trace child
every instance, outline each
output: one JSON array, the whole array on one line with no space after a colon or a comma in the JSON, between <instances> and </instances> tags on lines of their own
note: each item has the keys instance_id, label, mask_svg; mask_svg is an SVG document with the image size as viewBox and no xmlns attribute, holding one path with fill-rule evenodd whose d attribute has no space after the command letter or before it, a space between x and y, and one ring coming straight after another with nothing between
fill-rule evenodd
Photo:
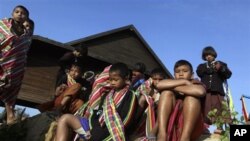
<instances>
[{"instance_id":1,"label":"child","mask_svg":"<svg viewBox=\"0 0 250 141\"><path fill-rule=\"evenodd\" d=\"M28 33L28 34L32 36L34 31L34 21L30 19L29 19L25 20L25 22L23 24L24 27Z\"/></svg>"},{"instance_id":2,"label":"child","mask_svg":"<svg viewBox=\"0 0 250 141\"><path fill-rule=\"evenodd\" d=\"M205 89L198 80L193 80L193 70L192 66L188 61L184 60L180 60L175 63L174 69L174 73L175 79L168 79L160 81L157 85L158 90L162 90L161 94L158 107L158 123L159 129L158 127L157 141L169 141L176 140L185 141L196 140L202 132L203 128L203 124L201 110L201 105L200 98L205 95Z\"/></svg>"},{"instance_id":3,"label":"child","mask_svg":"<svg viewBox=\"0 0 250 141\"><path fill-rule=\"evenodd\" d=\"M157 108L158 103L160 95L160 94L156 88L157 84L162 80L166 78L166 76L162 69L156 68L151 71L150 78L142 84L139 87L136 91L136 94L139 100L139 106L137 110L137 112L139 127L135 133L140 136L141 136L141 132L145 137L145 131L146 131L146 135L149 139L149 137L154 137L156 133L156 130L158 127L155 117L155 111ZM142 129L140 129L141 127L144 128L143 131L139 131ZM142 113L146 112L145 113L145 114ZM145 126L146 123L146 127Z\"/></svg>"},{"instance_id":4,"label":"child","mask_svg":"<svg viewBox=\"0 0 250 141\"><path fill-rule=\"evenodd\" d=\"M146 67L144 63L139 62L137 63L136 63L132 69L132 70L131 87L130 85L131 89L132 90L136 90L143 82L144 84L145 79L144 72L145 74L146 68Z\"/></svg>"},{"instance_id":5,"label":"child","mask_svg":"<svg viewBox=\"0 0 250 141\"><path fill-rule=\"evenodd\" d=\"M51 102L47 102L39 106L39 109L41 112L53 110L58 110L58 112L63 113L69 113L74 114L82 105L84 101L80 97L81 92L82 94L82 87L86 87L86 85L89 90L90 88L90 84L88 87L88 82L81 78L82 74L82 69L80 65L81 64L73 63L68 73L61 78L59 82L59 86L56 89L55 95L55 99ZM52 105L49 104L51 103Z\"/></svg>"},{"instance_id":6,"label":"child","mask_svg":"<svg viewBox=\"0 0 250 141\"><path fill-rule=\"evenodd\" d=\"M17 96L19 91L21 87L21 83L24 75L24 70L26 62L26 56L30 42L30 37L25 30L23 25L24 21L28 19L29 15L29 11L23 6L19 5L14 8L12 14L12 18L0 20L0 24L1 28L0 29L0 47L1 51L0 56L0 65L3 73L0 73L1 81L3 77L7 83L1 87L0 98L5 104L6 109L7 113L7 124L11 124L16 122L16 118L14 112L14 107Z\"/></svg>"},{"instance_id":7,"label":"child","mask_svg":"<svg viewBox=\"0 0 250 141\"><path fill-rule=\"evenodd\" d=\"M202 55L202 59L207 62L201 64L198 66L196 71L198 76L201 78L201 82L205 84L207 89L207 93L205 99L205 109L204 113L206 117L208 113L211 109L217 108L219 115L221 112L222 102L224 99L225 93L223 89L223 83L225 80L230 78L232 74L232 72L228 69L227 64L221 61L216 61L217 54L214 48L210 46L203 48ZM207 118L204 119L206 123L211 125L213 121L211 121Z\"/></svg>"},{"instance_id":8,"label":"child","mask_svg":"<svg viewBox=\"0 0 250 141\"><path fill-rule=\"evenodd\" d=\"M56 88L58 85L59 79L68 71L73 63L77 63L83 65L85 68L85 64L86 60L85 61L87 54L87 48L82 47L78 46L77 47L76 46L72 52L66 52L59 60L59 64L60 68L57 75L56 84Z\"/></svg>"},{"instance_id":9,"label":"child","mask_svg":"<svg viewBox=\"0 0 250 141\"><path fill-rule=\"evenodd\" d=\"M125 64L121 63L117 63L104 69L104 70L95 81L93 85L93 90L88 104L88 108L83 118L67 114L62 116L59 120L58 125L56 137L56 141L66 141L68 138L68 129L70 128L82 136L89 139L94 141L109 140L115 140L113 141L122 140L126 140L128 135L128 131L131 127L137 102L136 97L129 89L129 86L126 82L128 81L129 69ZM88 122L86 122L86 118L89 118L90 126L90 132L87 127ZM87 135L85 134L87 131Z\"/></svg>"}]
</instances>

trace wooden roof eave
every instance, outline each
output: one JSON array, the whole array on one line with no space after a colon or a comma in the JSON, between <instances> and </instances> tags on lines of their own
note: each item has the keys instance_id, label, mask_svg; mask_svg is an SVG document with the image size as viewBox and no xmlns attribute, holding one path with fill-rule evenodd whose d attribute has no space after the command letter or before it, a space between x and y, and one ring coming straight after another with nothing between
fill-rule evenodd
<instances>
[{"instance_id":1,"label":"wooden roof eave","mask_svg":"<svg viewBox=\"0 0 250 141\"><path fill-rule=\"evenodd\" d=\"M173 78L172 74L171 74L154 52L148 44L140 34L134 26L135 25L131 25L133 24L129 25L115 29L104 32L97 34L82 38L65 43L66 44L71 46L75 46L80 44L84 42L86 42L99 38L106 36L108 36L122 31L129 30L134 34L136 35L136 36L139 40L144 46L151 55L152 53L152 55L155 60L164 70L168 76L168 77Z\"/></svg>"}]
</instances>

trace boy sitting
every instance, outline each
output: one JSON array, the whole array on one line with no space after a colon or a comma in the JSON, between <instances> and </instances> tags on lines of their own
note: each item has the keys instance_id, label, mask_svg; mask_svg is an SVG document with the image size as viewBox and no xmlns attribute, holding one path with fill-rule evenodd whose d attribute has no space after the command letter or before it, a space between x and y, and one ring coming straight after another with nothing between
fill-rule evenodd
<instances>
[{"instance_id":1,"label":"boy sitting","mask_svg":"<svg viewBox=\"0 0 250 141\"><path fill-rule=\"evenodd\" d=\"M158 107L158 123L159 129L158 127L157 141L174 141L172 140L185 141L196 140L200 136L203 131L203 124L201 108L201 102L200 98L204 96L206 91L202 84L197 80L193 80L193 70L192 66L188 61L184 60L180 60L175 63L174 69L174 73L175 79L168 79L160 81L157 85L158 90L162 90L161 94Z\"/></svg>"}]
</instances>

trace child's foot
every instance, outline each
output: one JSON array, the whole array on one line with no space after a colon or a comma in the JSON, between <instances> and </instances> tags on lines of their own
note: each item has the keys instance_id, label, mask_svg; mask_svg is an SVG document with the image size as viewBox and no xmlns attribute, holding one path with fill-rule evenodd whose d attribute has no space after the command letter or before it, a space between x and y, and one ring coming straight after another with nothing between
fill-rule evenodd
<instances>
[{"instance_id":1,"label":"child's foot","mask_svg":"<svg viewBox=\"0 0 250 141\"><path fill-rule=\"evenodd\" d=\"M18 122L18 119L14 117L12 118L8 118L6 123L8 124L6 125L12 125Z\"/></svg>"}]
</instances>

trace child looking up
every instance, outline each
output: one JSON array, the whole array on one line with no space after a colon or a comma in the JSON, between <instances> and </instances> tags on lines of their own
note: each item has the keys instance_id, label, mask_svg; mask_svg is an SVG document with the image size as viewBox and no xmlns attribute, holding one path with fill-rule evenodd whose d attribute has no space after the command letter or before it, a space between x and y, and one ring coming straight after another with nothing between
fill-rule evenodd
<instances>
[{"instance_id":1,"label":"child looking up","mask_svg":"<svg viewBox=\"0 0 250 141\"><path fill-rule=\"evenodd\" d=\"M129 86L126 82L128 81L129 69L125 64L121 63L117 63L104 69L104 70L95 81L93 85L93 90L88 104L88 108L83 118L68 114L64 115L59 119L57 131L56 136L56 141L64 141L68 140L68 129L72 129L76 132L83 137L87 138L94 141L107 140L112 140L117 141L122 140L126 140L128 135L128 131L131 127L136 108L137 102L136 96L129 90ZM86 117L89 118L89 124L86 121ZM90 131L87 127L90 124Z\"/></svg>"},{"instance_id":2,"label":"child looking up","mask_svg":"<svg viewBox=\"0 0 250 141\"><path fill-rule=\"evenodd\" d=\"M192 65L188 61L184 60L180 60L175 63L174 69L174 73L175 79L168 79L160 81L157 85L158 90L162 90L161 94L158 107L158 123L159 129L158 127L157 141L170 141L174 140L183 141L187 141L196 140L200 135L203 131L203 125L201 109L201 103L200 98L205 95L205 89L198 80L193 80L193 70Z\"/></svg>"}]
</instances>

